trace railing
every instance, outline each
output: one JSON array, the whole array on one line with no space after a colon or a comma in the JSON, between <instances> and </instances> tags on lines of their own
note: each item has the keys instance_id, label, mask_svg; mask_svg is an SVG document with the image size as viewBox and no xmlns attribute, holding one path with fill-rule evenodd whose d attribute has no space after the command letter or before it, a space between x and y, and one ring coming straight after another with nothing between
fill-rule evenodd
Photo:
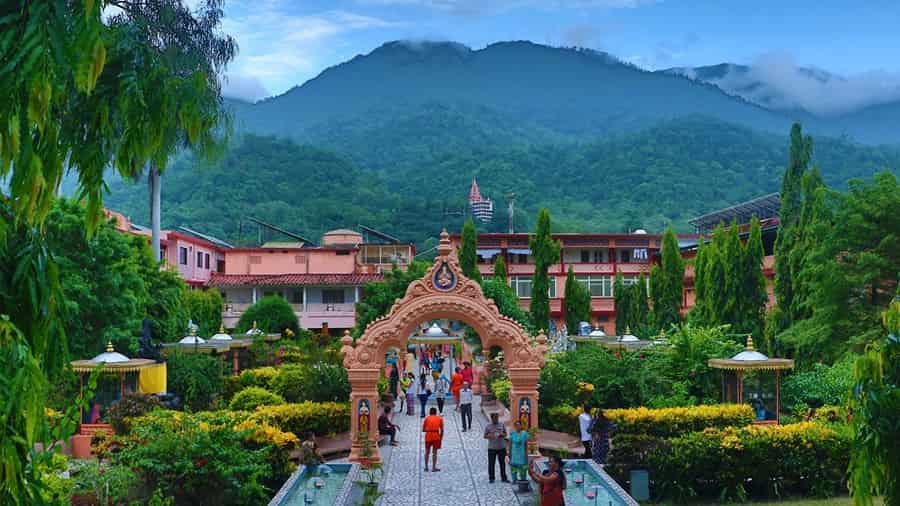
<instances>
[{"instance_id":1,"label":"railing","mask_svg":"<svg viewBox=\"0 0 900 506\"><path fill-rule=\"evenodd\" d=\"M302 304L290 304L295 313L355 313L355 303L310 303L305 306ZM247 303L226 303L224 306L224 314L239 314L244 312L253 304Z\"/></svg>"}]
</instances>

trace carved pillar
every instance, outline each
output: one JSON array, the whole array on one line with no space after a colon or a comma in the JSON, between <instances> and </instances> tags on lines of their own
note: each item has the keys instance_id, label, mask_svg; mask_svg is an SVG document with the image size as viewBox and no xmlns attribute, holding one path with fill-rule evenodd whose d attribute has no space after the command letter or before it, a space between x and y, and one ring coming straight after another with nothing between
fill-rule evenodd
<instances>
[{"instance_id":1,"label":"carved pillar","mask_svg":"<svg viewBox=\"0 0 900 506\"><path fill-rule=\"evenodd\" d=\"M361 459L368 458L369 462L381 462L378 446L378 439L377 420L379 415L378 410L378 403L377 384L379 377L379 369L350 369L348 373L351 389L350 403L351 409L351 420L350 435L352 443L349 459L352 462L357 462ZM361 442L360 432L364 432L364 424L368 424L369 456L365 457L364 446ZM368 414L363 413L361 408L368 408Z\"/></svg>"},{"instance_id":2,"label":"carved pillar","mask_svg":"<svg viewBox=\"0 0 900 506\"><path fill-rule=\"evenodd\" d=\"M537 430L539 425L538 418L538 395L537 386L541 368L535 367L516 368L510 367L508 371L509 377L512 384L509 395L510 405L510 424L517 420L521 421L524 430L533 429ZM539 455L537 441L537 436L535 432L534 440L530 442L528 450L530 455Z\"/></svg>"}]
</instances>

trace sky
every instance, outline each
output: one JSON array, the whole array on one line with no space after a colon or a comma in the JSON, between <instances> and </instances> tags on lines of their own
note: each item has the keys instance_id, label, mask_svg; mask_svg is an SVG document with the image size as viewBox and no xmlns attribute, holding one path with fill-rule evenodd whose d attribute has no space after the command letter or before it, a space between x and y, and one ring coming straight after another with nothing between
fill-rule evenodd
<instances>
[{"instance_id":1,"label":"sky","mask_svg":"<svg viewBox=\"0 0 900 506\"><path fill-rule=\"evenodd\" d=\"M601 50L649 70L730 62L757 65L768 69L758 75L778 74L778 82L787 87L798 87L794 76L782 72L799 65L823 69L846 78L840 89L822 88L814 92L824 97L836 93L900 93L900 2L893 0L839 1L817 0L575 0L226 0L223 27L239 44L239 54L229 67L224 89L226 95L251 100L282 93L333 66L393 40L453 40L477 50L496 41L525 40L556 46L578 46ZM810 93L799 85L797 95Z\"/></svg>"}]
</instances>

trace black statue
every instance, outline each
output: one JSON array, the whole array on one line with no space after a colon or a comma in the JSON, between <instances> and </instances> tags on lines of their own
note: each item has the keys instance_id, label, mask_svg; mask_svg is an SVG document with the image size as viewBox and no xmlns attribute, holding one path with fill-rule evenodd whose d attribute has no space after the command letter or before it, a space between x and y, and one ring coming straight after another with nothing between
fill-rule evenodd
<instances>
[{"instance_id":1,"label":"black statue","mask_svg":"<svg viewBox=\"0 0 900 506\"><path fill-rule=\"evenodd\" d=\"M153 344L152 339L152 322L149 318L145 318L142 323L142 335L139 341L139 352L138 354L140 358L151 359L161 363L161 344Z\"/></svg>"}]
</instances>

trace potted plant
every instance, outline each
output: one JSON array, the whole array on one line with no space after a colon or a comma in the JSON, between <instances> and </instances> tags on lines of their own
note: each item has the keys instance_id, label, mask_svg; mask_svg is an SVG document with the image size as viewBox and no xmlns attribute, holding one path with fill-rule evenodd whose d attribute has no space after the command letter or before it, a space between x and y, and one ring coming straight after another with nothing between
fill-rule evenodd
<instances>
[{"instance_id":1,"label":"potted plant","mask_svg":"<svg viewBox=\"0 0 900 506\"><path fill-rule=\"evenodd\" d=\"M379 482L383 474L382 464L379 462L371 462L372 452L372 442L369 438L367 432L361 432L359 435L361 446L359 463L361 467L360 474L360 479L354 482L363 489L363 499L361 503L364 506L374 506L376 502L383 494L378 488Z\"/></svg>"}]
</instances>

